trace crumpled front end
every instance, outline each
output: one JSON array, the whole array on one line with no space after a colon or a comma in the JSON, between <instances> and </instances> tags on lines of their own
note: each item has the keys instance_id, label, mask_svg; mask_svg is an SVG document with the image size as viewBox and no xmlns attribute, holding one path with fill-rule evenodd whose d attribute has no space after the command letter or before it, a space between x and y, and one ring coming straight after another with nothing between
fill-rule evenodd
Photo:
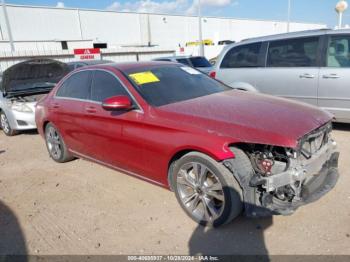
<instances>
[{"instance_id":1,"label":"crumpled front end","mask_svg":"<svg viewBox=\"0 0 350 262\"><path fill-rule=\"evenodd\" d=\"M297 150L284 148L279 148L268 146L252 146L246 150L250 158L255 172L243 187L246 206L246 215L251 216L263 216L271 214L278 214L287 215L291 214L300 206L316 201L328 192L336 185L338 178L338 162L339 154L336 150L336 143L331 137L332 124L329 123L308 134L299 140L299 144Z\"/></svg>"}]
</instances>

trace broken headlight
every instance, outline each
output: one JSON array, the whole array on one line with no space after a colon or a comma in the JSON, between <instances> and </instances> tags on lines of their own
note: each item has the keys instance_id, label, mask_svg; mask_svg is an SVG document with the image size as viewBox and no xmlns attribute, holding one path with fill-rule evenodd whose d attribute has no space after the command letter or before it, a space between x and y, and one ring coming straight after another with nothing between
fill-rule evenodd
<instances>
[{"instance_id":1,"label":"broken headlight","mask_svg":"<svg viewBox=\"0 0 350 262\"><path fill-rule=\"evenodd\" d=\"M260 148L255 148L255 150L251 152L250 157L253 167L256 172L264 176L268 176L284 172L289 168L290 162L290 158L294 157L293 153L289 149L278 147L268 146Z\"/></svg>"}]
</instances>

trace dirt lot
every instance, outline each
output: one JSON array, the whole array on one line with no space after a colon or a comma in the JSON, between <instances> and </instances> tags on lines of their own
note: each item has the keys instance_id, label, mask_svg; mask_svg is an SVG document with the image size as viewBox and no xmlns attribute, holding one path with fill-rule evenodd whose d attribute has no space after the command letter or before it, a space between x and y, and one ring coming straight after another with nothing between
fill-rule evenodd
<instances>
[{"instance_id":1,"label":"dirt lot","mask_svg":"<svg viewBox=\"0 0 350 262\"><path fill-rule=\"evenodd\" d=\"M241 217L233 223L219 229L209 230L198 226L188 218L177 203L173 193L158 187L98 165L82 160L78 160L65 164L58 164L49 159L43 140L36 133L28 133L9 138L0 133L0 254L18 253L37 254L197 254L201 253L220 254L350 254L350 125L337 125L333 135L336 139L341 153L340 162L341 177L335 189L319 201L299 209L294 215L287 217L278 216L264 219L249 219Z\"/></svg>"}]
</instances>

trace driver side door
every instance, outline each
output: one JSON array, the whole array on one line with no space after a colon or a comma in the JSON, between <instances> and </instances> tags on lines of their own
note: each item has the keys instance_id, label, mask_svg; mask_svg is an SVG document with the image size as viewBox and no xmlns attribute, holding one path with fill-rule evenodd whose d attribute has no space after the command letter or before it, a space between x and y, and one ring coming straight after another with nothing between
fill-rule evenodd
<instances>
[{"instance_id":1,"label":"driver side door","mask_svg":"<svg viewBox=\"0 0 350 262\"><path fill-rule=\"evenodd\" d=\"M122 135L123 125L127 119L136 113L133 111L107 111L102 108L102 102L108 98L121 95L127 96L132 100L126 88L114 73L109 71L96 69L93 72L90 96L90 99L84 103L83 109L84 113L84 119L83 123L84 127L84 133L81 137L85 145L85 152L88 152L88 157L106 164L116 166L124 169L128 169L128 164L125 158L125 154L123 151L125 142Z\"/></svg>"}]
</instances>

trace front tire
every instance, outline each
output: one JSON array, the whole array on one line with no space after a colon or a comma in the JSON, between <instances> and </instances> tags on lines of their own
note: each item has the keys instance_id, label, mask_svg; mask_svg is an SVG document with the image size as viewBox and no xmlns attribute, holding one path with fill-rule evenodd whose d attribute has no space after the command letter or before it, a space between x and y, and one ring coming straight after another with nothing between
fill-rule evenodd
<instances>
[{"instance_id":1,"label":"front tire","mask_svg":"<svg viewBox=\"0 0 350 262\"><path fill-rule=\"evenodd\" d=\"M46 144L50 157L55 161L61 163L67 162L73 159L73 157L69 152L65 144L61 135L57 129L53 124L49 123L48 123L45 128L45 138Z\"/></svg>"},{"instance_id":2,"label":"front tire","mask_svg":"<svg viewBox=\"0 0 350 262\"><path fill-rule=\"evenodd\" d=\"M179 159L174 165L172 176L172 182L176 197L181 206L189 217L198 223L204 226L211 226L216 227L228 223L241 214L243 209L242 196L242 190L233 175L226 167L204 154L196 152L191 152Z\"/></svg>"},{"instance_id":3,"label":"front tire","mask_svg":"<svg viewBox=\"0 0 350 262\"><path fill-rule=\"evenodd\" d=\"M16 130L12 129L10 125L7 117L5 113L4 112L0 112L0 122L1 128L6 136L13 136L17 134L18 132Z\"/></svg>"}]
</instances>

